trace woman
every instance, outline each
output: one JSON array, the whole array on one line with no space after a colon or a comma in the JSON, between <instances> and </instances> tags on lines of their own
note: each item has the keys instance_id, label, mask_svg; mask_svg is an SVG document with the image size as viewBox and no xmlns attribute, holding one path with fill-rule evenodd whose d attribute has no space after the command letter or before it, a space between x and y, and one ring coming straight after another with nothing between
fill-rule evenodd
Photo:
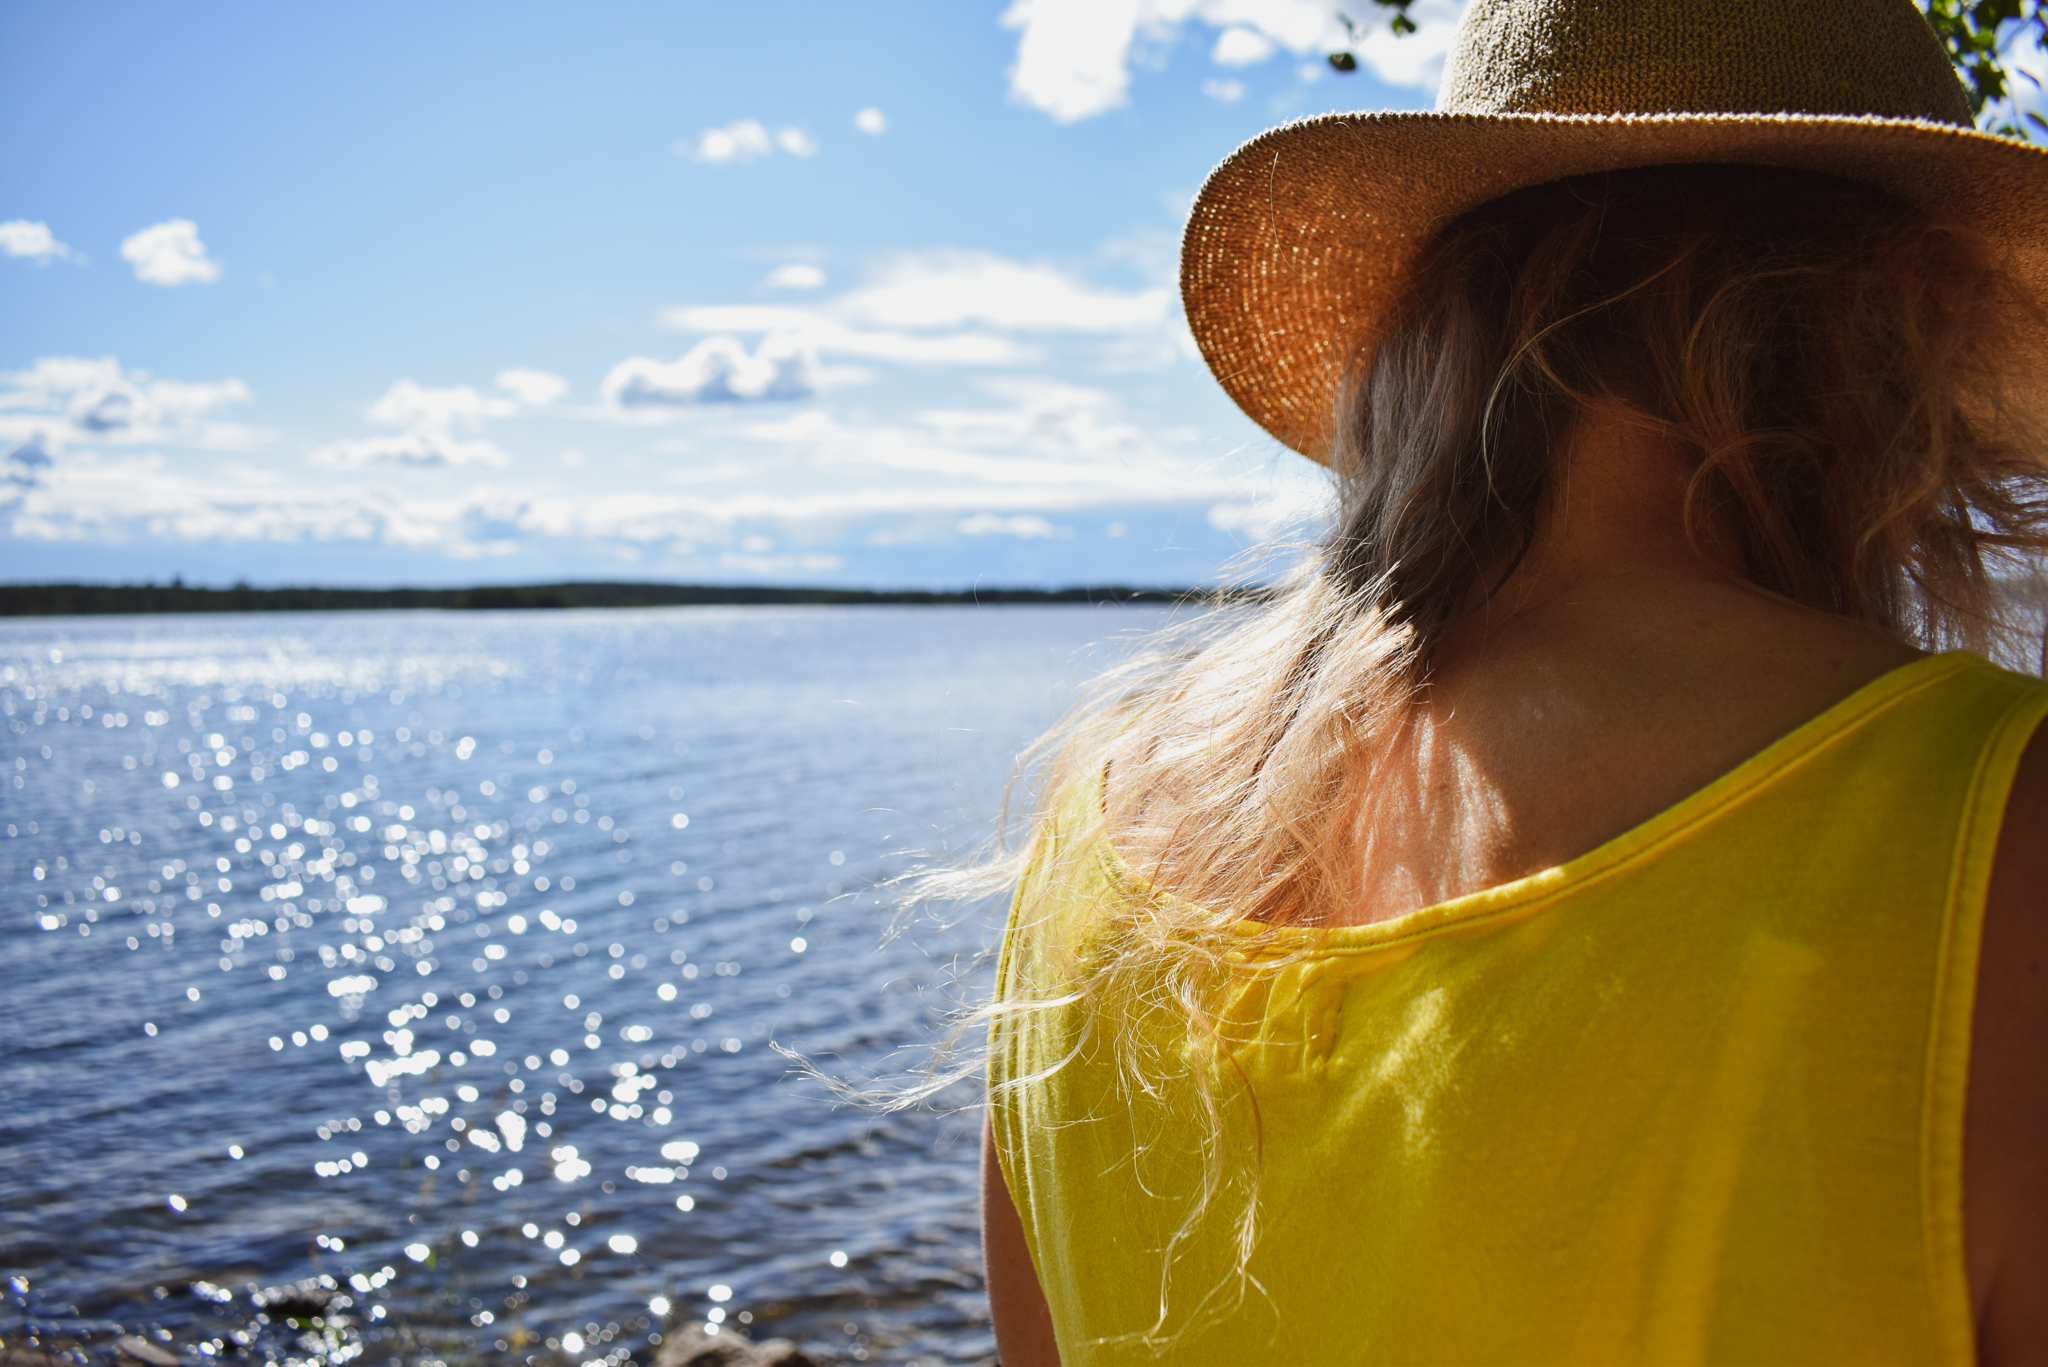
<instances>
[{"instance_id":1,"label":"woman","mask_svg":"<svg viewBox=\"0 0 2048 1367\"><path fill-rule=\"evenodd\" d=\"M1908 0L1829 0L1789 15L1761 0L1474 0L1452 49L1437 115L1331 116L1267 133L1218 168L1193 211L1182 271L1189 320L1219 381L1274 436L1332 468L1338 509L1321 554L1277 599L1125 679L1055 747L992 1007L984 1218L991 1306L1006 1363L2048 1362L2048 741L2033 739L2048 687L1946 646L2009 647L2016 592L1997 577L2048 547L2039 411L2048 274L2048 154L1976 133L1941 50Z\"/></svg>"}]
</instances>

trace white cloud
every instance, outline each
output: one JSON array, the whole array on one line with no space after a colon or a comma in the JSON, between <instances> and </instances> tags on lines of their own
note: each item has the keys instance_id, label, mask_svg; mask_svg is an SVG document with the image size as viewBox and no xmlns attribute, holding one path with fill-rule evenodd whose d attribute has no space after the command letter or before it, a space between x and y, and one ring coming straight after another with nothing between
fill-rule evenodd
<instances>
[{"instance_id":1,"label":"white cloud","mask_svg":"<svg viewBox=\"0 0 2048 1367\"><path fill-rule=\"evenodd\" d=\"M11 515L11 531L18 539L111 542L142 536L196 542L365 540L404 546L429 545L442 538L431 511L410 511L393 491L370 489L331 490L278 481L264 470L182 472L158 453L107 458L88 451L59 460L37 485L13 498L0 497L0 511Z\"/></svg>"},{"instance_id":2,"label":"white cloud","mask_svg":"<svg viewBox=\"0 0 2048 1367\"><path fill-rule=\"evenodd\" d=\"M67 245L55 239L47 224L40 221L14 220L0 223L0 251L10 257L34 259L40 266L52 260L69 258L73 253Z\"/></svg>"},{"instance_id":3,"label":"white cloud","mask_svg":"<svg viewBox=\"0 0 2048 1367\"><path fill-rule=\"evenodd\" d=\"M1236 534L1249 543L1268 543L1290 535L1301 535L1314 522L1327 514L1326 490L1311 484L1295 482L1273 486L1256 498L1219 501L1209 508L1205 520L1219 531Z\"/></svg>"},{"instance_id":4,"label":"white cloud","mask_svg":"<svg viewBox=\"0 0 2048 1367\"><path fill-rule=\"evenodd\" d=\"M881 110L871 106L862 109L855 114L853 121L857 130L870 135L879 135L888 129L888 120Z\"/></svg>"},{"instance_id":5,"label":"white cloud","mask_svg":"<svg viewBox=\"0 0 2048 1367\"><path fill-rule=\"evenodd\" d=\"M1246 92L1246 88L1242 82L1235 79L1211 79L1205 81L1201 87L1204 95L1221 103L1233 103L1241 99Z\"/></svg>"},{"instance_id":6,"label":"white cloud","mask_svg":"<svg viewBox=\"0 0 2048 1367\"><path fill-rule=\"evenodd\" d=\"M173 219L144 229L125 239L121 245L121 255L133 265L137 280L169 287L192 282L208 283L217 279L221 269L218 262L208 257L194 222L186 219Z\"/></svg>"},{"instance_id":7,"label":"white cloud","mask_svg":"<svg viewBox=\"0 0 2048 1367\"><path fill-rule=\"evenodd\" d=\"M166 443L220 450L247 450L270 441L270 433L218 418L218 409L251 401L250 390L238 379L201 383L153 378L147 371L124 369L116 358L44 357L27 370L0 375L0 443L19 442L38 435L51 447L60 449L71 443L121 445Z\"/></svg>"},{"instance_id":8,"label":"white cloud","mask_svg":"<svg viewBox=\"0 0 2048 1367\"><path fill-rule=\"evenodd\" d=\"M1118 354L1107 362L1153 367L1178 355L1171 291L1163 287L1126 291L1096 288L1048 264L1021 262L986 253L947 250L897 256L867 284L807 309L778 305L706 305L669 308L659 315L665 326L706 335L687 355L673 362L634 357L614 368L601 387L610 415L637 421L658 420L688 406L732 400L801 398L835 384L868 378L864 370L820 367L820 356L914 365L1015 366L1037 359L1037 351L1012 334L1057 333L1096 335ZM801 264L781 267L767 278L770 285L811 288L824 282L823 272ZM751 355L739 337L763 338Z\"/></svg>"},{"instance_id":9,"label":"white cloud","mask_svg":"<svg viewBox=\"0 0 2048 1367\"><path fill-rule=\"evenodd\" d=\"M316 448L308 458L311 464L326 469L356 470L380 467L433 468L461 467L478 468L501 468L509 463L509 456L493 442L482 438L461 439L442 428L424 426L401 434L335 441Z\"/></svg>"},{"instance_id":10,"label":"white cloud","mask_svg":"<svg viewBox=\"0 0 2048 1367\"><path fill-rule=\"evenodd\" d=\"M629 414L709 404L762 400L787 400L807 397L816 390L816 350L799 332L771 331L751 354L742 341L728 335L709 336L672 363L637 357L620 363L607 374L599 390L612 410Z\"/></svg>"},{"instance_id":11,"label":"white cloud","mask_svg":"<svg viewBox=\"0 0 2048 1367\"><path fill-rule=\"evenodd\" d=\"M745 163L772 155L778 147L787 154L802 157L814 155L818 150L817 144L802 129L792 126L784 127L772 134L766 126L757 120L747 119L704 131L693 144L686 141L675 144L675 152L709 164Z\"/></svg>"},{"instance_id":12,"label":"white cloud","mask_svg":"<svg viewBox=\"0 0 2048 1367\"><path fill-rule=\"evenodd\" d=\"M1255 29L1235 25L1226 29L1219 35L1210 59L1221 66L1249 66L1266 61L1276 52L1277 46L1272 38Z\"/></svg>"},{"instance_id":13,"label":"white cloud","mask_svg":"<svg viewBox=\"0 0 2048 1367\"><path fill-rule=\"evenodd\" d=\"M1343 0L1014 0L1000 22L1020 32L1017 59L1010 72L1011 98L1068 123L1099 115L1127 103L1134 50L1141 41L1164 46L1185 23L1196 22L1224 31L1212 55L1223 64L1258 62L1280 48L1302 57L1347 48L1383 80L1398 86L1433 88L1464 0L1416 0L1407 13L1419 30L1407 38L1396 38L1376 4L1363 6L1363 42L1354 45L1340 15L1358 7Z\"/></svg>"},{"instance_id":14,"label":"white cloud","mask_svg":"<svg viewBox=\"0 0 2048 1367\"><path fill-rule=\"evenodd\" d=\"M508 417L548 406L568 391L567 381L544 371L515 368L501 371L495 380L503 394L487 394L469 386L429 388L407 378L397 381L368 409L366 416L377 424L395 427L463 427L474 430L487 420Z\"/></svg>"},{"instance_id":15,"label":"white cloud","mask_svg":"<svg viewBox=\"0 0 2048 1367\"><path fill-rule=\"evenodd\" d=\"M398 427L431 426L447 428L459 424L469 428L476 428L487 418L508 416L517 411L517 402L509 397L486 395L469 386L429 388L409 379L397 380L365 413L369 420L383 426Z\"/></svg>"},{"instance_id":16,"label":"white cloud","mask_svg":"<svg viewBox=\"0 0 2048 1367\"><path fill-rule=\"evenodd\" d=\"M398 434L339 440L318 447L309 455L309 462L322 468L352 470L384 466L411 468L503 468L510 460L498 445L477 435L487 421L517 416L546 408L568 391L567 381L548 372L513 367L500 372L495 379L500 393L485 393L467 385L432 389L407 378L395 382L370 407L364 416L380 426L405 429Z\"/></svg>"},{"instance_id":17,"label":"white cloud","mask_svg":"<svg viewBox=\"0 0 2048 1367\"><path fill-rule=\"evenodd\" d=\"M1021 29L1016 62L1009 72L1012 99L1049 113L1058 122L1075 122L1125 104L1129 82L1129 54L1146 0L1015 0L1000 20L1004 26Z\"/></svg>"},{"instance_id":18,"label":"white cloud","mask_svg":"<svg viewBox=\"0 0 2048 1367\"><path fill-rule=\"evenodd\" d=\"M766 278L764 283L771 288L806 290L822 287L826 282L826 275L819 267L806 263L790 263L776 268Z\"/></svg>"},{"instance_id":19,"label":"white cloud","mask_svg":"<svg viewBox=\"0 0 2048 1367\"><path fill-rule=\"evenodd\" d=\"M742 120L726 126L704 131L693 146L678 142L676 151L694 156L698 160L711 163L743 162L769 155L774 148L767 129L756 120Z\"/></svg>"},{"instance_id":20,"label":"white cloud","mask_svg":"<svg viewBox=\"0 0 2048 1367\"><path fill-rule=\"evenodd\" d=\"M6 482L22 488L33 487L41 482L42 475L55 461L44 434L34 433L13 447L0 465L4 465L4 478Z\"/></svg>"},{"instance_id":21,"label":"white cloud","mask_svg":"<svg viewBox=\"0 0 2048 1367\"><path fill-rule=\"evenodd\" d=\"M1121 416L1116 400L1106 392L1044 379L999 379L984 385L1000 402L994 406L923 410L906 422L850 421L812 408L743 428L738 435L800 455L831 484L850 484L839 499L875 497L891 508L922 507L973 513L1083 507L1111 501L1245 497L1239 482L1206 473L1176 450L1183 434L1151 434Z\"/></svg>"},{"instance_id":22,"label":"white cloud","mask_svg":"<svg viewBox=\"0 0 2048 1367\"><path fill-rule=\"evenodd\" d=\"M1006 517L991 513L979 513L960 520L955 529L962 534L971 536L1004 535L1022 539L1071 539L1073 535L1072 527L1057 527L1044 517L1034 514L1018 514Z\"/></svg>"},{"instance_id":23,"label":"white cloud","mask_svg":"<svg viewBox=\"0 0 2048 1367\"><path fill-rule=\"evenodd\" d=\"M683 306L662 312L661 322L678 330L707 333L771 334L809 349L814 354L831 354L910 364L1004 365L1026 361L1032 354L1008 339L983 332L957 332L929 337L906 332L855 328L823 312L779 306Z\"/></svg>"},{"instance_id":24,"label":"white cloud","mask_svg":"<svg viewBox=\"0 0 2048 1367\"><path fill-rule=\"evenodd\" d=\"M728 552L721 555L719 561L721 567L761 575L786 574L795 571L814 573L828 572L840 568L843 563L842 556L828 553L739 554Z\"/></svg>"},{"instance_id":25,"label":"white cloud","mask_svg":"<svg viewBox=\"0 0 2048 1367\"><path fill-rule=\"evenodd\" d=\"M506 554L527 540L598 544L621 556L701 556L696 563L768 574L817 573L838 566L821 561L882 527L916 524L918 541L960 536L1067 537L1067 515L1077 510L1232 505L1211 516L1221 526L1249 529L1250 512L1322 487L1308 462L1240 458L1215 451L1192 432L1148 431L1126 418L1110 393L1046 380L991 380L987 404L925 411L893 423L802 408L765 419L733 408L710 420L717 448L700 467L688 451L678 453L667 480L639 474L607 485L599 468L565 472L555 463L530 479L478 472L464 488L406 478L407 469L429 462L475 470L492 462L446 448L475 438L415 430L341 444L329 462L353 473L327 478L271 467L200 467L158 455L18 448L0 467L0 528L23 540L112 543L140 537L200 542L352 542L429 551L460 558ZM728 466L739 466L740 479L706 478ZM448 406L408 399L414 410Z\"/></svg>"},{"instance_id":26,"label":"white cloud","mask_svg":"<svg viewBox=\"0 0 2048 1367\"><path fill-rule=\"evenodd\" d=\"M567 381L548 372L522 368L510 368L501 371L496 378L496 385L509 393L521 404L529 408L542 408L550 405L567 393L569 387Z\"/></svg>"},{"instance_id":27,"label":"white cloud","mask_svg":"<svg viewBox=\"0 0 2048 1367\"><path fill-rule=\"evenodd\" d=\"M983 252L940 251L898 257L875 282L839 298L833 310L850 321L877 326L932 329L980 324L1000 329L1082 332L1124 332L1156 329L1171 315L1172 293L1164 287L1130 292L1096 289L1049 265L1016 261Z\"/></svg>"}]
</instances>

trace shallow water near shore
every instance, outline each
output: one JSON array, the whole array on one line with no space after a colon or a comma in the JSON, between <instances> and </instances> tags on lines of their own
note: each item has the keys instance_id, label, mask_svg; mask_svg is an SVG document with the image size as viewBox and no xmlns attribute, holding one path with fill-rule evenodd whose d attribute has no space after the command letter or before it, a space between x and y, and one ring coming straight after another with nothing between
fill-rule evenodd
<instances>
[{"instance_id":1,"label":"shallow water near shore","mask_svg":"<svg viewBox=\"0 0 2048 1367\"><path fill-rule=\"evenodd\" d=\"M36 620L0 624L5 994L0 1000L0 1265L15 1278L6 1346L34 1338L101 1360L128 1334L191 1361L648 1362L663 1315L794 1338L830 1360L973 1362L991 1358L975 1233L976 1124L972 1110L890 1115L835 1104L777 1049L798 1050L852 1077L888 1067L892 1049L926 1038L954 983L984 984L1000 906L883 943L889 911L872 889L920 850L964 850L986 833L1010 758L1129 637L1166 619L1155 609L766 608L570 613L377 613Z\"/></svg>"}]
</instances>

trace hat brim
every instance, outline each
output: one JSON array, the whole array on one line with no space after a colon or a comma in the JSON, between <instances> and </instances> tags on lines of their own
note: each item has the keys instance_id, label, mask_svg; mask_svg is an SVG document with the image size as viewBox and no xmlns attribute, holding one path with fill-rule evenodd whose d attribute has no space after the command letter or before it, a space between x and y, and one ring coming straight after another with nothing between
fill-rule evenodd
<instances>
[{"instance_id":1,"label":"hat brim","mask_svg":"<svg viewBox=\"0 0 2048 1367\"><path fill-rule=\"evenodd\" d=\"M1336 393L1345 370L1398 298L1416 256L1434 230L1467 210L1516 190L1576 175L1650 165L1693 163L1753 164L1825 173L1863 182L1972 226L2002 250L2018 283L2038 302L2048 301L2048 149L1956 126L1911 120L1809 115L1570 116L1535 114L1477 115L1404 112L1324 115L1274 129L1243 145L1212 172L1196 200L1183 241L1181 280L1187 322L1214 375L1243 410L1284 445L1321 462L1331 452Z\"/></svg>"}]
</instances>

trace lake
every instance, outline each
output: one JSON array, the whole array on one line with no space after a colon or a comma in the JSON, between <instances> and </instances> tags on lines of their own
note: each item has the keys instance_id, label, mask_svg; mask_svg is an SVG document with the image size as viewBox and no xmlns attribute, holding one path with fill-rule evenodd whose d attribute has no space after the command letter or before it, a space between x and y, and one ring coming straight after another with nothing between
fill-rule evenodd
<instances>
[{"instance_id":1,"label":"lake","mask_svg":"<svg viewBox=\"0 0 2048 1367\"><path fill-rule=\"evenodd\" d=\"M645 1363L665 1317L790 1337L832 1361L973 1362L992 1359L976 1236L977 1096L963 1085L950 1106L892 1115L837 1103L784 1050L851 1080L907 1065L958 994L985 990L1000 905L890 937L885 882L927 852L968 853L988 832L1011 755L1059 715L1074 685L1167 615L1159 609L1002 607L334 614L42 619L0 622L6 993L0 1005L0 1262L13 1279L10 1348L27 1336L105 1359L119 1335L140 1335L188 1361Z\"/></svg>"}]
</instances>

